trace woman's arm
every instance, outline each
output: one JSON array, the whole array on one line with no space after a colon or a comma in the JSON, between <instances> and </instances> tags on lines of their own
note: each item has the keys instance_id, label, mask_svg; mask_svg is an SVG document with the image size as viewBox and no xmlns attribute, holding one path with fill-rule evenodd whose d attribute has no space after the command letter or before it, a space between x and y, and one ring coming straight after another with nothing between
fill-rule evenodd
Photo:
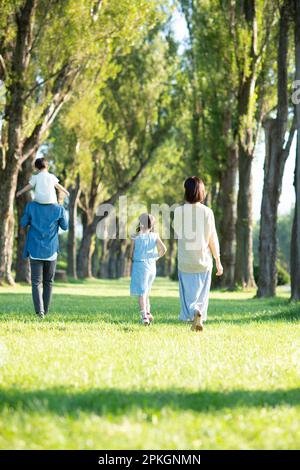
<instances>
[{"instance_id":1,"label":"woman's arm","mask_svg":"<svg viewBox=\"0 0 300 470\"><path fill-rule=\"evenodd\" d=\"M215 220L214 215L212 211L210 211L210 220L209 225L210 229L209 246L216 263L217 272L216 275L220 277L223 273L223 267L221 263L220 256L220 247L217 233L215 224Z\"/></svg>"},{"instance_id":2,"label":"woman's arm","mask_svg":"<svg viewBox=\"0 0 300 470\"><path fill-rule=\"evenodd\" d=\"M223 267L221 263L220 256L220 247L217 233L215 227L210 237L209 243L209 247L212 253L216 263L217 271L216 275L220 277L223 273Z\"/></svg>"},{"instance_id":3,"label":"woman's arm","mask_svg":"<svg viewBox=\"0 0 300 470\"><path fill-rule=\"evenodd\" d=\"M18 197L25 193L26 192L31 191L29 190L33 189L33 186L30 184L28 184L16 193L16 197Z\"/></svg>"},{"instance_id":4,"label":"woman's arm","mask_svg":"<svg viewBox=\"0 0 300 470\"><path fill-rule=\"evenodd\" d=\"M167 247L166 246L162 241L158 235L158 237L156 243L158 251L160 257L164 256L167 251Z\"/></svg>"}]
</instances>

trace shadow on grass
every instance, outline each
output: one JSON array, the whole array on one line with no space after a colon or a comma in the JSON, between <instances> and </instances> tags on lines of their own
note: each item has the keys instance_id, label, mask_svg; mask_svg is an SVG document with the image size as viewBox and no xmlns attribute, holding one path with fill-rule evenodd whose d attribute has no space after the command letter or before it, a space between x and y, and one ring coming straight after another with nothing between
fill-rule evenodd
<instances>
[{"instance_id":1,"label":"shadow on grass","mask_svg":"<svg viewBox=\"0 0 300 470\"><path fill-rule=\"evenodd\" d=\"M129 324L138 322L139 314L136 298L128 296L95 296L63 294L56 293L54 297L51 311L48 316L44 319L43 323L60 321L67 322L82 322L87 323L104 322L112 324ZM244 324L276 321L295 322L300 321L300 304L290 304L287 299L282 298L266 299L222 299L214 298L209 301L208 324ZM2 293L0 297L0 323L15 320L29 322L39 321L33 313L31 295L26 293ZM151 300L152 308L155 318L155 323L162 324L178 324L179 299L174 297L164 297L154 296Z\"/></svg>"},{"instance_id":2,"label":"shadow on grass","mask_svg":"<svg viewBox=\"0 0 300 470\"><path fill-rule=\"evenodd\" d=\"M94 389L84 392L69 391L62 388L27 391L17 391L13 389L0 389L0 409L8 408L17 411L21 410L35 412L48 412L60 415L76 415L80 412L93 413L99 415L119 415L137 410L141 410L147 413L158 412L164 408L168 408L177 411L209 412L240 407L252 408L257 407L298 406L300 402L300 389L266 391L262 390L238 390L227 392L209 391L189 392L178 390L161 390L147 391L143 390L129 391L118 389Z\"/></svg>"}]
</instances>

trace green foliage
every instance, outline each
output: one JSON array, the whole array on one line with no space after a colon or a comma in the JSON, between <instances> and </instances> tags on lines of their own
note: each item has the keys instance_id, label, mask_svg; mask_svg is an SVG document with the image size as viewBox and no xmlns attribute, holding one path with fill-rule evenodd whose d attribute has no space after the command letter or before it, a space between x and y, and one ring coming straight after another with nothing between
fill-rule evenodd
<instances>
[{"instance_id":1,"label":"green foliage","mask_svg":"<svg viewBox=\"0 0 300 470\"><path fill-rule=\"evenodd\" d=\"M276 264L277 270L277 284L278 286L290 284L290 276L288 272L286 270L280 263L279 260Z\"/></svg>"},{"instance_id":2,"label":"green foliage","mask_svg":"<svg viewBox=\"0 0 300 470\"><path fill-rule=\"evenodd\" d=\"M178 0L186 21L189 35L187 49L183 57L183 65L186 76L184 91L189 108L189 117L186 122L187 150L191 158L191 170L196 173L200 173L210 188L215 187L218 191L218 182L223 171L227 164L228 152L240 135L242 142L246 138L245 127L252 129L255 135L260 116L275 105L274 70L276 59L276 51L274 38L278 16L276 4L270 0L256 2L257 22L257 39L255 44L258 60L256 66L257 83L253 97L244 111L238 103L242 87L248 79L254 65L251 56L251 31L243 11L244 5L237 1L228 4L216 0L206 1Z\"/></svg>"},{"instance_id":3,"label":"green foliage","mask_svg":"<svg viewBox=\"0 0 300 470\"><path fill-rule=\"evenodd\" d=\"M128 53L132 45L137 43L144 34L144 30L152 27L160 15L159 8L159 2L155 0L113 0L100 2L81 0L66 0L62 2L54 0L42 0L38 2L32 25L33 42L27 70L22 78L24 91L25 108L22 138L29 136L37 125L42 123L45 110L51 103L54 94L62 87L68 95L82 85L95 80L104 82L116 72L112 63L112 59L117 51L118 55ZM5 26L1 41L0 53L5 64L5 78L4 85L6 90L15 78L12 60L13 51L17 30L15 19L19 13L24 2L6 1L1 0L0 25ZM98 2L101 7L97 14L92 14L93 9ZM61 99L59 94L55 99Z\"/></svg>"},{"instance_id":4,"label":"green foliage","mask_svg":"<svg viewBox=\"0 0 300 470\"><path fill-rule=\"evenodd\" d=\"M127 54L116 54L111 65L112 76L104 83L101 77L91 83L84 79L76 93L61 115L57 124L51 132L48 151L49 156L56 159L61 167L66 164L73 179L75 171L80 173L82 189L88 193L92 178L99 178L98 201L102 200L127 181L151 157L153 166L147 173L147 177L155 166L156 175L162 171L162 166L168 162L169 167L176 171L176 163L179 162L180 152L176 147L176 141L170 130L174 125L177 96L174 85L178 68L175 49L170 58L171 38L166 38L162 32L164 25L157 24L156 30L143 30L144 38L135 44ZM172 169L170 174L164 173L166 179L172 177ZM143 182L138 189L139 194L143 192ZM160 186L156 180L155 191ZM138 188L134 187L131 191L136 192Z\"/></svg>"},{"instance_id":5,"label":"green foliage","mask_svg":"<svg viewBox=\"0 0 300 470\"><path fill-rule=\"evenodd\" d=\"M209 185L221 169L226 160L226 150L232 143L234 137L231 122L237 120L234 98L234 90L237 81L234 58L234 47L227 24L224 12L217 1L196 3L189 0L181 0L180 4L188 25L189 33L189 46L184 58L188 80L185 90L190 107L191 119L189 151L192 157L194 167L196 172L200 170L202 176Z\"/></svg>"}]
</instances>

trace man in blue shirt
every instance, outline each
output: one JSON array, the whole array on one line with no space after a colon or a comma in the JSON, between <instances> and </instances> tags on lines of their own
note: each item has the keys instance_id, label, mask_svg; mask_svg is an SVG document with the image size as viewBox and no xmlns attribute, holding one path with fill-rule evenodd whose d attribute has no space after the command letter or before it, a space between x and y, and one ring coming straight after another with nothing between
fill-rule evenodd
<instances>
[{"instance_id":1,"label":"man in blue shirt","mask_svg":"<svg viewBox=\"0 0 300 470\"><path fill-rule=\"evenodd\" d=\"M33 301L36 313L40 318L44 318L48 311L51 300L53 280L54 280L57 258L57 254L59 250L58 232L60 227L63 230L67 230L68 224L66 212L64 208L58 204L40 204L34 201L27 204L23 215L21 219L21 224L23 228L30 226L27 235L23 255L24 258L30 257L31 272L32 292Z\"/></svg>"}]
</instances>

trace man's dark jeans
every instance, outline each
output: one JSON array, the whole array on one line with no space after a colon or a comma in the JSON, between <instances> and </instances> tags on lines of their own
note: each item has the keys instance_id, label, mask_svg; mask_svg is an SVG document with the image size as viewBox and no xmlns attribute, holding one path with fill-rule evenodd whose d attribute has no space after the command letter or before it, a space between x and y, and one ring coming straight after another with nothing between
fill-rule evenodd
<instances>
[{"instance_id":1,"label":"man's dark jeans","mask_svg":"<svg viewBox=\"0 0 300 470\"><path fill-rule=\"evenodd\" d=\"M30 258L31 271L32 293L33 301L36 313L42 313L47 314L51 300L52 292L52 287L54 279L56 267L56 260L52 261L36 260Z\"/></svg>"}]
</instances>

